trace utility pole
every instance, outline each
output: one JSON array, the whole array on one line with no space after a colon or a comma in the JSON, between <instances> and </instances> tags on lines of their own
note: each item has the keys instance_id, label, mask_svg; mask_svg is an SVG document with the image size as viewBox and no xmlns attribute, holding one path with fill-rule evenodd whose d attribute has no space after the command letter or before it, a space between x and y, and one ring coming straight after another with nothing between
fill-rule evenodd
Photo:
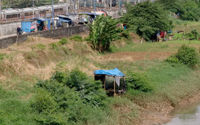
<instances>
[{"instance_id":1,"label":"utility pole","mask_svg":"<svg viewBox=\"0 0 200 125\"><path fill-rule=\"evenodd\" d=\"M34 8L35 6L35 0L32 0L32 4L33 14L33 19L35 16Z\"/></svg>"},{"instance_id":2,"label":"utility pole","mask_svg":"<svg viewBox=\"0 0 200 125\"><path fill-rule=\"evenodd\" d=\"M2 9L2 5L1 0L0 1L0 21L2 18L2 13L1 15Z\"/></svg>"},{"instance_id":3,"label":"utility pole","mask_svg":"<svg viewBox=\"0 0 200 125\"><path fill-rule=\"evenodd\" d=\"M87 1L85 0L84 1L84 7L88 6L87 5Z\"/></svg>"},{"instance_id":4,"label":"utility pole","mask_svg":"<svg viewBox=\"0 0 200 125\"><path fill-rule=\"evenodd\" d=\"M95 13L96 11L96 0L93 0L93 6Z\"/></svg>"},{"instance_id":5,"label":"utility pole","mask_svg":"<svg viewBox=\"0 0 200 125\"><path fill-rule=\"evenodd\" d=\"M77 9L79 9L80 5L80 0L77 0Z\"/></svg>"},{"instance_id":6,"label":"utility pole","mask_svg":"<svg viewBox=\"0 0 200 125\"><path fill-rule=\"evenodd\" d=\"M110 0L110 11L112 8L112 0Z\"/></svg>"},{"instance_id":7,"label":"utility pole","mask_svg":"<svg viewBox=\"0 0 200 125\"><path fill-rule=\"evenodd\" d=\"M119 13L121 16L121 0L118 0L119 4L118 2L119 6Z\"/></svg>"},{"instance_id":8,"label":"utility pole","mask_svg":"<svg viewBox=\"0 0 200 125\"><path fill-rule=\"evenodd\" d=\"M52 0L52 24L54 30L54 0Z\"/></svg>"}]
</instances>

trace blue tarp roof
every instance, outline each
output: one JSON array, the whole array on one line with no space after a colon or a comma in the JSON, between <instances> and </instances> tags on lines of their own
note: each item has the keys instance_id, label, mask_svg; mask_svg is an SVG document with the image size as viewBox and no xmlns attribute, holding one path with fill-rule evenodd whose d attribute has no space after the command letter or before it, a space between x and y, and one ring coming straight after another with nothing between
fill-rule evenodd
<instances>
[{"instance_id":1,"label":"blue tarp roof","mask_svg":"<svg viewBox=\"0 0 200 125\"><path fill-rule=\"evenodd\" d=\"M125 75L117 68L116 68L112 70L98 70L94 71L94 74L97 75L106 75L117 76L124 77Z\"/></svg>"}]
</instances>

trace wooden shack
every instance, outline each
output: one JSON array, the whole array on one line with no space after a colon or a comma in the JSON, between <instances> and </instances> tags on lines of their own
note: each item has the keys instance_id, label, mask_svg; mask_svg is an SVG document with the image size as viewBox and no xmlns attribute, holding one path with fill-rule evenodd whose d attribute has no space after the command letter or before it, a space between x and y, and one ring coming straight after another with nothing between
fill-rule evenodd
<instances>
[{"instance_id":1,"label":"wooden shack","mask_svg":"<svg viewBox=\"0 0 200 125\"><path fill-rule=\"evenodd\" d=\"M115 68L116 69L108 70L98 70L94 71L94 74L95 80L101 80L102 82L102 86L106 91L109 94L114 94L112 95L120 94L124 93L126 89L125 76L119 69Z\"/></svg>"}]
</instances>

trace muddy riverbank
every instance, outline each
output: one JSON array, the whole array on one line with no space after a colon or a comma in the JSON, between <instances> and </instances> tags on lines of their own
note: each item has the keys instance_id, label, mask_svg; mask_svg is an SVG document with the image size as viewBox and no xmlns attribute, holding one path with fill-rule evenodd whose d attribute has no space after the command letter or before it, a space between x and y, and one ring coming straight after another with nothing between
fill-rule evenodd
<instances>
[{"instance_id":1,"label":"muddy riverbank","mask_svg":"<svg viewBox=\"0 0 200 125\"><path fill-rule=\"evenodd\" d=\"M173 119L177 111L181 111L181 110L189 107L199 103L200 101L200 91L187 96L187 97L184 98L175 106L168 101L164 101L160 103L154 103L152 102L147 104L146 106L139 109L140 111L140 112L139 116L137 120L135 120L136 125L164 125Z\"/></svg>"}]
</instances>

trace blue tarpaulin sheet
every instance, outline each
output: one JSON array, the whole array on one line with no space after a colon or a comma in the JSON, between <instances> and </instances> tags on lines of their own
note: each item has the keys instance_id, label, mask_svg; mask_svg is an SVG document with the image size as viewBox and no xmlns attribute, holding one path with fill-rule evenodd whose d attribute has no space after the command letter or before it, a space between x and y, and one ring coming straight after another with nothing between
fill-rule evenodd
<instances>
[{"instance_id":1,"label":"blue tarpaulin sheet","mask_svg":"<svg viewBox=\"0 0 200 125\"><path fill-rule=\"evenodd\" d=\"M98 70L94 71L94 74L97 75L104 75L117 76L124 77L125 75L117 68L116 68L112 70Z\"/></svg>"},{"instance_id":2,"label":"blue tarpaulin sheet","mask_svg":"<svg viewBox=\"0 0 200 125\"><path fill-rule=\"evenodd\" d=\"M30 21L25 21L21 22L21 28L23 32L31 32L31 26L32 22Z\"/></svg>"},{"instance_id":3,"label":"blue tarpaulin sheet","mask_svg":"<svg viewBox=\"0 0 200 125\"><path fill-rule=\"evenodd\" d=\"M62 22L66 23L70 23L72 21L69 19L63 19L59 18L59 21Z\"/></svg>"},{"instance_id":4,"label":"blue tarpaulin sheet","mask_svg":"<svg viewBox=\"0 0 200 125\"><path fill-rule=\"evenodd\" d=\"M35 18L36 19L38 24L42 23L40 22L45 22L46 25L48 30L52 29L51 28L51 20L49 19Z\"/></svg>"}]
</instances>

